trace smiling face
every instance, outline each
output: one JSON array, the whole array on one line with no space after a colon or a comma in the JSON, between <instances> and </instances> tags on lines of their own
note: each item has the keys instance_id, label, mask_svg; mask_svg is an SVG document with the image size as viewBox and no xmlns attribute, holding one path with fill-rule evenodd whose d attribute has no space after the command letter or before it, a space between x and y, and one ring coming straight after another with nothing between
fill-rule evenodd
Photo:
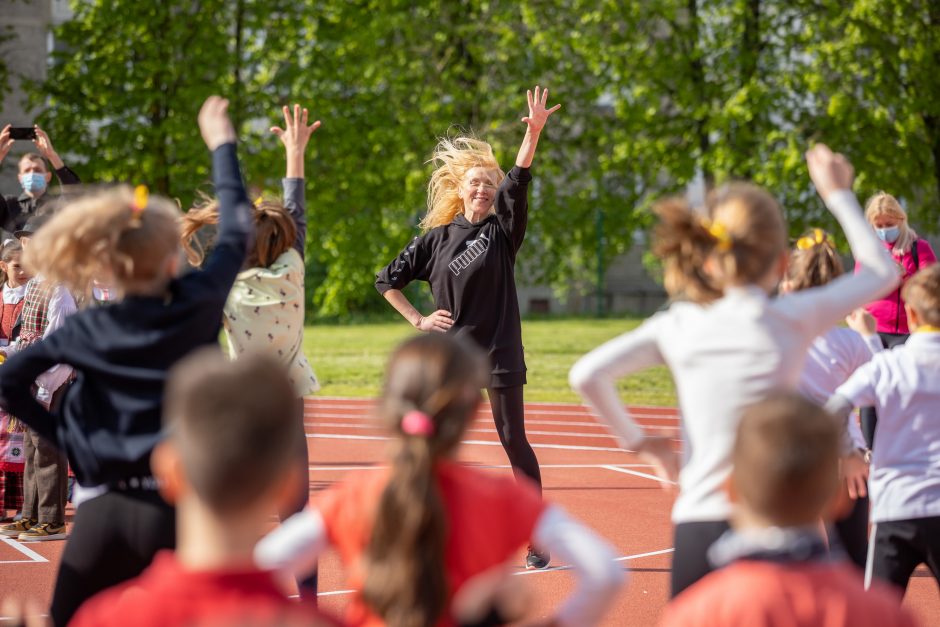
<instances>
[{"instance_id":1,"label":"smiling face","mask_svg":"<svg viewBox=\"0 0 940 627\"><path fill-rule=\"evenodd\" d=\"M464 214L472 223L481 220L488 214L493 206L498 185L497 180L497 171L481 167L473 167L465 173L459 189L459 195L463 202L464 208Z\"/></svg>"}]
</instances>

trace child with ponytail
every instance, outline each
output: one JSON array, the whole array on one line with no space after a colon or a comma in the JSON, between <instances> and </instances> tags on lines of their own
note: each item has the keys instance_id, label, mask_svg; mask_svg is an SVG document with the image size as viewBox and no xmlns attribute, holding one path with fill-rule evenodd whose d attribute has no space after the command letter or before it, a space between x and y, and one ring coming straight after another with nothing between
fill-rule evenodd
<instances>
[{"instance_id":1,"label":"child with ponytail","mask_svg":"<svg viewBox=\"0 0 940 627\"><path fill-rule=\"evenodd\" d=\"M844 276L824 286L771 299L786 270L788 247L786 226L780 206L768 192L751 184L726 185L710 197L707 215L700 215L681 200L662 201L656 208L660 218L655 251L664 259L666 287L676 302L633 331L613 340L582 358L570 371L570 383L621 438L624 444L656 467L656 472L670 483L678 477L680 491L672 512L675 532L672 590L674 597L711 570L706 553L709 546L728 530L732 509L724 489L731 470L731 451L742 408L761 400L776 389L796 389L810 343L856 308L890 290L898 281L894 264L864 220L852 190L853 172L850 163L821 144L807 152L808 170L822 199L841 224L862 270L854 276ZM667 364L676 381L685 447L681 467L669 440L647 436L626 411L614 385L617 379L658 364Z\"/></svg>"},{"instance_id":2,"label":"child with ponytail","mask_svg":"<svg viewBox=\"0 0 940 627\"><path fill-rule=\"evenodd\" d=\"M479 349L458 337L433 333L408 340L397 349L390 360L378 412L395 439L390 468L356 475L327 491L311 508L292 518L257 545L256 559L260 566L304 573L328 545L335 546L350 571L351 584L357 591L347 613L348 624L405 627L459 624L453 611L455 596L473 587L474 578L504 565L531 540L539 549L552 551L572 565L581 585L555 616L556 625L596 625L611 601L623 576L609 546L557 507L543 502L534 484L481 472L455 462L461 440L481 401L480 389L488 378L487 361Z\"/></svg>"},{"instance_id":3,"label":"child with ponytail","mask_svg":"<svg viewBox=\"0 0 940 627\"><path fill-rule=\"evenodd\" d=\"M23 505L24 436L21 427L12 416L0 410L0 483L0 523L11 524L17 521L7 517L10 511L19 512ZM28 275L21 263L22 247L17 240L8 240L0 249L0 282L2 282L2 310L0 310L0 346L6 347L15 341L19 333L21 312L25 303L24 298Z\"/></svg>"},{"instance_id":4,"label":"child with ponytail","mask_svg":"<svg viewBox=\"0 0 940 627\"><path fill-rule=\"evenodd\" d=\"M62 557L50 611L54 625L65 625L83 602L97 592L140 574L158 549L174 547L174 510L161 499L150 466L150 453L161 438L161 414L167 371L191 350L217 343L224 303L244 261L251 230L249 207L235 151L235 133L227 114L228 101L211 96L199 111L199 128L212 155L214 183L220 200L219 237L202 270L180 277L180 212L173 200L147 195L145 188L120 187L70 203L45 224L26 248L26 263L49 280L63 283L75 292L90 292L96 279L119 289L121 300L81 311L67 319L59 330L7 360L0 381L0 405L66 452L78 480L84 487L104 486L106 492L88 501L77 510L71 539ZM59 362L73 367L77 377L58 411L51 412L30 396L29 387L38 375Z\"/></svg>"},{"instance_id":5,"label":"child with ponytail","mask_svg":"<svg viewBox=\"0 0 940 627\"><path fill-rule=\"evenodd\" d=\"M287 160L286 176L283 180L283 202L259 198L252 208L256 234L253 246L248 253L244 268L238 275L224 307L223 327L230 357L234 359L251 352L266 354L285 366L294 389L299 419L295 425L298 435L297 463L306 477L308 470L308 452L303 422L303 398L319 390L319 383L303 351L305 293L304 286L305 267L304 262L307 223L304 196L304 158L309 139L320 125L319 120L308 125L308 110L295 104L292 112L287 106L283 107L285 128L274 127L270 130L279 137L284 146ZM190 263L198 267L203 261L203 248L197 238L200 228L218 222L218 202L213 200L202 206L192 209L184 216L182 229L183 241ZM309 484L304 482L289 507L279 513L282 520L303 510L309 500ZM313 575L309 580L298 582L301 597L315 602L317 583Z\"/></svg>"},{"instance_id":6,"label":"child with ponytail","mask_svg":"<svg viewBox=\"0 0 940 627\"><path fill-rule=\"evenodd\" d=\"M847 380L857 368L870 361L873 355L883 349L875 330L875 322L870 313L860 308L851 313L846 319L849 328L834 326L823 334L815 338L809 348L798 387L801 394L818 405L825 404L838 387ZM843 490L851 500L851 507L836 520L830 530L830 544L841 549L851 561L860 568L864 568L868 546L868 502L866 485L867 465L860 449L866 448L858 420L850 420L848 424L854 448L851 454L843 458L843 471L846 481ZM844 274L842 261L830 235L821 229L815 228L803 235L791 251L784 291L797 292L826 285Z\"/></svg>"}]
</instances>

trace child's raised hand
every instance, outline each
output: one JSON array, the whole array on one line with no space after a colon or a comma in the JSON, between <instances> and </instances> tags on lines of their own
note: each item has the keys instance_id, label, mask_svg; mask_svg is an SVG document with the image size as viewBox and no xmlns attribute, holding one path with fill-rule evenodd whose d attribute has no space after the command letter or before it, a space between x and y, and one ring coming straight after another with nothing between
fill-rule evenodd
<instances>
[{"instance_id":1,"label":"child's raised hand","mask_svg":"<svg viewBox=\"0 0 940 627\"><path fill-rule=\"evenodd\" d=\"M818 144L805 153L810 176L820 196L825 202L831 193L842 190L851 190L854 179L854 169L845 156L839 153L834 153L824 144Z\"/></svg>"},{"instance_id":2,"label":"child's raised hand","mask_svg":"<svg viewBox=\"0 0 940 627\"><path fill-rule=\"evenodd\" d=\"M859 308L850 313L845 319L848 327L864 337L870 337L876 334L876 321L872 314L865 309Z\"/></svg>"},{"instance_id":3,"label":"child's raised hand","mask_svg":"<svg viewBox=\"0 0 940 627\"><path fill-rule=\"evenodd\" d=\"M522 122L526 123L531 131L535 133L539 133L546 123L549 116L562 107L559 103L550 109L546 109L548 94L547 88L540 92L539 86L536 86L533 94L532 90L527 90L527 96L529 111L529 115L522 118Z\"/></svg>"},{"instance_id":4,"label":"child's raised hand","mask_svg":"<svg viewBox=\"0 0 940 627\"><path fill-rule=\"evenodd\" d=\"M308 112L306 108L301 109L300 104L294 104L292 113L288 105L282 108L285 121L285 129L277 126L271 127L270 131L280 139L288 152L297 151L303 153L311 135L320 127L321 123L318 119L308 126Z\"/></svg>"},{"instance_id":5,"label":"child's raised hand","mask_svg":"<svg viewBox=\"0 0 940 627\"><path fill-rule=\"evenodd\" d=\"M236 138L236 133L227 112L229 101L218 96L210 96L203 104L198 115L198 123L203 139L211 152L223 144L234 142Z\"/></svg>"}]
</instances>

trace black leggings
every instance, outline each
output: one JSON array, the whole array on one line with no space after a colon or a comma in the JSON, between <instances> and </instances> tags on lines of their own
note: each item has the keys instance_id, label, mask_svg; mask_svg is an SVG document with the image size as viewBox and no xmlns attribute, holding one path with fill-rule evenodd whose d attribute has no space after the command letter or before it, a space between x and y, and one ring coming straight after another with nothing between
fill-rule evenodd
<instances>
[{"instance_id":1,"label":"black leggings","mask_svg":"<svg viewBox=\"0 0 940 627\"><path fill-rule=\"evenodd\" d=\"M674 532L674 550L671 574L671 599L675 597L714 570L708 559L707 553L712 544L731 528L727 521L702 521L676 524Z\"/></svg>"},{"instance_id":2,"label":"black leggings","mask_svg":"<svg viewBox=\"0 0 940 627\"><path fill-rule=\"evenodd\" d=\"M278 513L281 523L291 516L304 510L309 500L309 457L304 422L301 418L299 429L297 448L295 452L297 465L302 466L304 481L302 481L294 500L290 505ZM302 600L315 604L317 600L318 578L318 572L316 571L304 580L297 579L299 595ZM297 401L301 406L301 416L303 416L303 408L304 400L301 396Z\"/></svg>"},{"instance_id":3,"label":"black leggings","mask_svg":"<svg viewBox=\"0 0 940 627\"><path fill-rule=\"evenodd\" d=\"M853 501L852 509L842 518L827 526L827 532L832 549L841 549L850 560L861 569L864 570L868 553L869 515L869 500L866 496Z\"/></svg>"},{"instance_id":4,"label":"black leggings","mask_svg":"<svg viewBox=\"0 0 940 627\"><path fill-rule=\"evenodd\" d=\"M541 491L541 477L537 458L526 437L524 419L523 385L511 387L491 387L487 388L495 424L500 441L508 457L514 473L517 477L521 474L534 481Z\"/></svg>"},{"instance_id":5,"label":"black leggings","mask_svg":"<svg viewBox=\"0 0 940 627\"><path fill-rule=\"evenodd\" d=\"M860 416L861 428L868 448L872 450L874 443L874 437L877 420L877 414L874 407L865 407L860 409ZM910 336L906 334L879 333L883 346L888 350L905 343Z\"/></svg>"},{"instance_id":6,"label":"black leggings","mask_svg":"<svg viewBox=\"0 0 940 627\"><path fill-rule=\"evenodd\" d=\"M124 492L108 492L84 503L76 510L74 525L61 559L51 606L51 617L56 627L64 627L85 601L99 592L137 576L150 564L154 556L159 550L175 548L175 511L154 491L128 491Z\"/></svg>"}]
</instances>

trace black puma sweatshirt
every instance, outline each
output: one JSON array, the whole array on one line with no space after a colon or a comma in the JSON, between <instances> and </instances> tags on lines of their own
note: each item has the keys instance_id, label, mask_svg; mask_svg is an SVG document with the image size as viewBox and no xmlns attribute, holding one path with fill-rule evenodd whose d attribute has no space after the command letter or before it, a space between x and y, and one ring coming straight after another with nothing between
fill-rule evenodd
<instances>
[{"instance_id":1,"label":"black puma sweatshirt","mask_svg":"<svg viewBox=\"0 0 940 627\"><path fill-rule=\"evenodd\" d=\"M461 213L449 224L435 228L416 238L387 266L376 275L375 287L382 294L391 289L400 290L414 280L429 281L436 308L451 312L455 324L449 332L473 338L489 355L492 367L491 387L511 387L527 383L521 336L521 323L514 276L515 259L524 239L527 222L527 191L531 175L528 168L514 167L500 185L494 201L495 213L472 225Z\"/></svg>"}]
</instances>

